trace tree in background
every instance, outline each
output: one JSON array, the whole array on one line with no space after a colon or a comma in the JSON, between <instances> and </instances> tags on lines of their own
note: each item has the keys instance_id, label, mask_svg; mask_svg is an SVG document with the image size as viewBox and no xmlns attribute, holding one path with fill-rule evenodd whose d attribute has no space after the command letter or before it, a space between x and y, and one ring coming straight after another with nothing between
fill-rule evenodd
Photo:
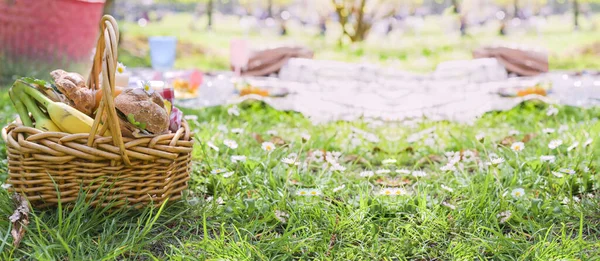
<instances>
[{"instance_id":1,"label":"tree in background","mask_svg":"<svg viewBox=\"0 0 600 261\"><path fill-rule=\"evenodd\" d=\"M399 1L387 0L331 0L335 11L338 17L338 21L343 31L342 38L346 38L353 42L359 42L364 40L368 34L374 22L390 17L395 13L395 9Z\"/></svg>"}]
</instances>

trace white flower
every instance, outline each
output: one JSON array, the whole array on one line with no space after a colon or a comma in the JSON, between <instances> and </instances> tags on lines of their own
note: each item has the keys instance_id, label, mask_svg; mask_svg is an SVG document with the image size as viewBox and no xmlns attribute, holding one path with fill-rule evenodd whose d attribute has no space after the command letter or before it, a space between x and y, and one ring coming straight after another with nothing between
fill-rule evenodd
<instances>
[{"instance_id":1,"label":"white flower","mask_svg":"<svg viewBox=\"0 0 600 261\"><path fill-rule=\"evenodd\" d=\"M563 141L559 139L554 140L550 141L549 145L548 143L548 148L552 149L556 149L557 148L564 143L563 142Z\"/></svg>"},{"instance_id":2,"label":"white flower","mask_svg":"<svg viewBox=\"0 0 600 261\"><path fill-rule=\"evenodd\" d=\"M568 131L569 128L568 125L560 125L558 129L558 133L562 133L566 131Z\"/></svg>"},{"instance_id":3,"label":"white flower","mask_svg":"<svg viewBox=\"0 0 600 261\"><path fill-rule=\"evenodd\" d=\"M396 173L401 174L410 174L411 172L410 170L404 169L398 169L397 168Z\"/></svg>"},{"instance_id":4,"label":"white flower","mask_svg":"<svg viewBox=\"0 0 600 261\"><path fill-rule=\"evenodd\" d=\"M590 138L586 140L583 145L585 147L589 146L593 141L594 140Z\"/></svg>"},{"instance_id":5,"label":"white flower","mask_svg":"<svg viewBox=\"0 0 600 261\"><path fill-rule=\"evenodd\" d=\"M451 164L449 163L444 166L440 167L440 170L443 171L455 171L457 170L455 166L453 165L455 164Z\"/></svg>"},{"instance_id":6,"label":"white flower","mask_svg":"<svg viewBox=\"0 0 600 261\"><path fill-rule=\"evenodd\" d=\"M295 165L299 164L295 161L295 158L286 157L286 158L281 159L281 162L286 164L289 165Z\"/></svg>"},{"instance_id":7,"label":"white flower","mask_svg":"<svg viewBox=\"0 0 600 261\"><path fill-rule=\"evenodd\" d=\"M509 135L512 136L516 136L520 134L521 133L517 130L511 130L510 132L509 130Z\"/></svg>"},{"instance_id":8,"label":"white flower","mask_svg":"<svg viewBox=\"0 0 600 261\"><path fill-rule=\"evenodd\" d=\"M566 205L570 203L570 199L566 197L564 197L562 201L563 202L561 203Z\"/></svg>"},{"instance_id":9,"label":"white flower","mask_svg":"<svg viewBox=\"0 0 600 261\"><path fill-rule=\"evenodd\" d=\"M433 147L434 146L436 142L435 139L431 138L427 138L424 142L424 146L425 145L429 147Z\"/></svg>"},{"instance_id":10,"label":"white flower","mask_svg":"<svg viewBox=\"0 0 600 261\"><path fill-rule=\"evenodd\" d=\"M387 169L380 169L375 172L378 175L388 174L391 173L391 170Z\"/></svg>"},{"instance_id":11,"label":"white flower","mask_svg":"<svg viewBox=\"0 0 600 261\"><path fill-rule=\"evenodd\" d=\"M311 139L311 135L310 135L307 133L303 133L301 136L301 138L303 142L307 142Z\"/></svg>"},{"instance_id":12,"label":"white flower","mask_svg":"<svg viewBox=\"0 0 600 261\"><path fill-rule=\"evenodd\" d=\"M208 146L214 150L218 152L219 150L219 148L213 143L209 141L206 143L207 145Z\"/></svg>"},{"instance_id":13,"label":"white flower","mask_svg":"<svg viewBox=\"0 0 600 261\"><path fill-rule=\"evenodd\" d=\"M236 141L227 139L225 141L224 139L224 144L231 149L235 149L238 148L238 145Z\"/></svg>"},{"instance_id":14,"label":"white flower","mask_svg":"<svg viewBox=\"0 0 600 261\"><path fill-rule=\"evenodd\" d=\"M228 171L227 169L219 168L213 170L212 169L211 174L220 174Z\"/></svg>"},{"instance_id":15,"label":"white flower","mask_svg":"<svg viewBox=\"0 0 600 261\"><path fill-rule=\"evenodd\" d=\"M498 221L502 224L504 223L510 219L512 215L512 212L509 210L502 212L497 215L498 218L500 218L500 221Z\"/></svg>"},{"instance_id":16,"label":"white flower","mask_svg":"<svg viewBox=\"0 0 600 261\"><path fill-rule=\"evenodd\" d=\"M345 188L345 184L343 184L333 189L332 192L334 192L334 193L339 191Z\"/></svg>"},{"instance_id":17,"label":"white flower","mask_svg":"<svg viewBox=\"0 0 600 261\"><path fill-rule=\"evenodd\" d=\"M542 129L542 132L546 134L550 134L555 132L555 129L551 128L546 128Z\"/></svg>"},{"instance_id":18,"label":"white flower","mask_svg":"<svg viewBox=\"0 0 600 261\"><path fill-rule=\"evenodd\" d=\"M274 150L275 150L275 145L271 142L263 142L261 146L261 147L264 151L271 152Z\"/></svg>"},{"instance_id":19,"label":"white flower","mask_svg":"<svg viewBox=\"0 0 600 261\"><path fill-rule=\"evenodd\" d=\"M446 202L447 201L443 201L441 204L446 207L450 208L451 210L455 210L456 208L456 206Z\"/></svg>"},{"instance_id":20,"label":"white flower","mask_svg":"<svg viewBox=\"0 0 600 261\"><path fill-rule=\"evenodd\" d=\"M268 130L266 133L269 135L274 136L278 134L279 133L275 130Z\"/></svg>"},{"instance_id":21,"label":"white flower","mask_svg":"<svg viewBox=\"0 0 600 261\"><path fill-rule=\"evenodd\" d=\"M491 157L490 160L491 165L498 165L504 162L505 160L503 158L499 157L495 156L497 157Z\"/></svg>"},{"instance_id":22,"label":"white flower","mask_svg":"<svg viewBox=\"0 0 600 261\"><path fill-rule=\"evenodd\" d=\"M576 203L580 203L581 199L577 196L573 196L573 201Z\"/></svg>"},{"instance_id":23,"label":"white flower","mask_svg":"<svg viewBox=\"0 0 600 261\"><path fill-rule=\"evenodd\" d=\"M189 121L196 121L198 120L198 116L196 115L184 115L184 119L188 120Z\"/></svg>"},{"instance_id":24,"label":"white flower","mask_svg":"<svg viewBox=\"0 0 600 261\"><path fill-rule=\"evenodd\" d=\"M513 198L517 199L523 197L525 194L525 190L522 188L516 188L512 190L511 195Z\"/></svg>"},{"instance_id":25,"label":"white flower","mask_svg":"<svg viewBox=\"0 0 600 261\"><path fill-rule=\"evenodd\" d=\"M228 114L232 116L239 116L240 114L240 113L237 107L234 106L234 107L229 108L227 111Z\"/></svg>"},{"instance_id":26,"label":"white flower","mask_svg":"<svg viewBox=\"0 0 600 261\"><path fill-rule=\"evenodd\" d=\"M465 150L467 151L464 151L462 156L463 160L463 161L468 162L473 162L476 157L475 153L474 152L470 150Z\"/></svg>"},{"instance_id":27,"label":"white flower","mask_svg":"<svg viewBox=\"0 0 600 261\"><path fill-rule=\"evenodd\" d=\"M560 172L554 171L552 171L552 174L557 177L559 178L563 178L564 176L564 174Z\"/></svg>"},{"instance_id":28,"label":"white flower","mask_svg":"<svg viewBox=\"0 0 600 261\"><path fill-rule=\"evenodd\" d=\"M321 191L316 189L299 189L296 193L296 195L303 196L317 196L321 195Z\"/></svg>"},{"instance_id":29,"label":"white flower","mask_svg":"<svg viewBox=\"0 0 600 261\"><path fill-rule=\"evenodd\" d=\"M393 188L385 187L387 188L382 188L378 193L379 195L388 196L394 196L403 195L407 195L408 193L407 191L401 188Z\"/></svg>"},{"instance_id":30,"label":"white flower","mask_svg":"<svg viewBox=\"0 0 600 261\"><path fill-rule=\"evenodd\" d=\"M126 72L126 67L123 63L119 62L117 63L117 67L116 69L117 73L122 74Z\"/></svg>"},{"instance_id":31,"label":"white flower","mask_svg":"<svg viewBox=\"0 0 600 261\"><path fill-rule=\"evenodd\" d=\"M220 197L216 200L216 202L218 205L222 205L224 204L224 200ZM213 198L214 197L210 196L206 198L206 202L212 202Z\"/></svg>"},{"instance_id":32,"label":"white flower","mask_svg":"<svg viewBox=\"0 0 600 261\"><path fill-rule=\"evenodd\" d=\"M275 216L276 219L282 223L286 223L289 216L287 213L279 210L275 210L274 212Z\"/></svg>"},{"instance_id":33,"label":"white flower","mask_svg":"<svg viewBox=\"0 0 600 261\"><path fill-rule=\"evenodd\" d=\"M231 132L235 134L240 134L244 132L244 129L240 128L235 128L231 129Z\"/></svg>"},{"instance_id":34,"label":"white flower","mask_svg":"<svg viewBox=\"0 0 600 261\"><path fill-rule=\"evenodd\" d=\"M247 158L246 156L242 155L232 155L231 157L231 161L234 163L241 162L245 162Z\"/></svg>"},{"instance_id":35,"label":"white flower","mask_svg":"<svg viewBox=\"0 0 600 261\"><path fill-rule=\"evenodd\" d=\"M359 173L359 176L362 177L368 177L366 178L374 176L375 173L372 171L363 171Z\"/></svg>"},{"instance_id":36,"label":"white flower","mask_svg":"<svg viewBox=\"0 0 600 261\"><path fill-rule=\"evenodd\" d=\"M385 165L395 164L398 161L395 159L386 159L382 161L382 164Z\"/></svg>"},{"instance_id":37,"label":"white flower","mask_svg":"<svg viewBox=\"0 0 600 261\"><path fill-rule=\"evenodd\" d=\"M518 152L522 151L525 147L525 146L523 142L516 142L512 144L511 147L512 150Z\"/></svg>"},{"instance_id":38,"label":"white flower","mask_svg":"<svg viewBox=\"0 0 600 261\"><path fill-rule=\"evenodd\" d=\"M339 164L334 164L331 166L331 170L334 171L338 171L342 172L346 170L347 169L343 166Z\"/></svg>"},{"instance_id":39,"label":"white flower","mask_svg":"<svg viewBox=\"0 0 600 261\"><path fill-rule=\"evenodd\" d=\"M556 158L555 156L551 155L544 155L540 156L540 162L545 162L554 163Z\"/></svg>"},{"instance_id":40,"label":"white flower","mask_svg":"<svg viewBox=\"0 0 600 261\"><path fill-rule=\"evenodd\" d=\"M567 151L571 151L579 146L579 142L575 141L572 145L567 148Z\"/></svg>"},{"instance_id":41,"label":"white flower","mask_svg":"<svg viewBox=\"0 0 600 261\"><path fill-rule=\"evenodd\" d=\"M427 176L427 173L423 171L413 171L412 174L414 177L423 177Z\"/></svg>"},{"instance_id":42,"label":"white flower","mask_svg":"<svg viewBox=\"0 0 600 261\"><path fill-rule=\"evenodd\" d=\"M563 168L559 170L561 172L566 174L573 175L577 173L574 170L565 168Z\"/></svg>"},{"instance_id":43,"label":"white flower","mask_svg":"<svg viewBox=\"0 0 600 261\"><path fill-rule=\"evenodd\" d=\"M558 114L558 109L554 107L550 107L546 112L546 115L549 116L553 116Z\"/></svg>"},{"instance_id":44,"label":"white flower","mask_svg":"<svg viewBox=\"0 0 600 261\"><path fill-rule=\"evenodd\" d=\"M226 178L231 177L234 173L234 171L231 171L223 173L223 177Z\"/></svg>"},{"instance_id":45,"label":"white flower","mask_svg":"<svg viewBox=\"0 0 600 261\"><path fill-rule=\"evenodd\" d=\"M1 187L6 190L12 187L12 184L2 184Z\"/></svg>"},{"instance_id":46,"label":"white flower","mask_svg":"<svg viewBox=\"0 0 600 261\"><path fill-rule=\"evenodd\" d=\"M482 141L484 140L486 135L483 133L477 133L475 137L477 141Z\"/></svg>"},{"instance_id":47,"label":"white flower","mask_svg":"<svg viewBox=\"0 0 600 261\"><path fill-rule=\"evenodd\" d=\"M317 162L321 162L323 161L323 157L324 155L322 151L320 150L315 150L317 151L313 151L311 155L312 160L316 161Z\"/></svg>"},{"instance_id":48,"label":"white flower","mask_svg":"<svg viewBox=\"0 0 600 261\"><path fill-rule=\"evenodd\" d=\"M453 191L454 193L454 189L451 189L453 188L447 186L443 184L442 183L441 188L447 191L452 193Z\"/></svg>"},{"instance_id":49,"label":"white flower","mask_svg":"<svg viewBox=\"0 0 600 261\"><path fill-rule=\"evenodd\" d=\"M216 128L223 133L228 133L229 130L228 129L225 125L220 125Z\"/></svg>"}]
</instances>

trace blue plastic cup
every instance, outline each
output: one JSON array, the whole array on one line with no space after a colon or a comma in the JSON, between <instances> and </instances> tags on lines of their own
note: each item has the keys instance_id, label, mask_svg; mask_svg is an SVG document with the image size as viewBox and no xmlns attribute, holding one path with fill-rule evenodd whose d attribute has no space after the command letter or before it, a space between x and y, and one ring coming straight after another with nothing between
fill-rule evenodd
<instances>
[{"instance_id":1,"label":"blue plastic cup","mask_svg":"<svg viewBox=\"0 0 600 261\"><path fill-rule=\"evenodd\" d=\"M177 41L176 37L170 36L160 36L158 37L149 37L150 54L151 62L153 69L158 70L167 70L173 68L176 56L176 45Z\"/></svg>"}]
</instances>

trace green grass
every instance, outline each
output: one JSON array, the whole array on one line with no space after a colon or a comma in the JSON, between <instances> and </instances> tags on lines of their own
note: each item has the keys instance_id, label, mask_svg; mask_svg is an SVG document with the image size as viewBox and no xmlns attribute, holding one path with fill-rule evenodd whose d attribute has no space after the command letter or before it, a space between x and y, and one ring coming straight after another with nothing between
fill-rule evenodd
<instances>
[{"instance_id":1,"label":"green grass","mask_svg":"<svg viewBox=\"0 0 600 261\"><path fill-rule=\"evenodd\" d=\"M341 122L315 126L299 114L280 112L255 103L240 106L241 116L230 116L223 107L185 112L199 117L193 124L198 144L194 151L194 169L185 201L161 209L157 206L139 211L107 212L101 209L91 209L81 200L70 210L36 210L19 249L12 248L12 238L7 234L11 227L6 218L0 219L0 260L275 260L471 260L475 259L512 260L595 260L598 255L600 213L597 138L600 133L599 108L586 110L560 106L557 116L547 116L545 105L528 103L507 112L488 113L471 126L457 123L424 121L412 124L379 124L373 121ZM298 153L301 163L309 160L308 151L322 150L342 152L338 161L347 170L330 172L330 166L314 159L305 166L291 167L280 160L292 153ZM474 149L479 154L473 162L460 161L460 170L447 172L439 169L447 163L444 152ZM504 146L497 145L512 130L518 130L517 140L530 133L537 134L519 154ZM256 132L269 141L268 130L275 130L286 143L270 153L265 152L251 134ZM386 188L379 179L394 183L393 176L407 184L399 186L407 193L399 196L379 195ZM0 216L7 217L14 211L7 191L0 190ZM491 152L498 155L506 161L496 167L485 166ZM412 144L406 141L409 136L432 127L437 128ZM387 168L391 173L365 177L358 175L363 171L375 171ZM394 172L401 169L425 171L426 176L420 177ZM548 149L548 142L559 138L565 143L556 150ZM556 162L549 164L540 161L540 155L556 155ZM560 178L551 173L565 168L576 172ZM1 110L4 122L11 118L13 111L7 106ZM231 155L246 155L247 162L231 163ZM222 142L226 139L237 141L238 149L228 149ZM230 177L210 173L221 168L234 172ZM510 193L521 187L526 195L514 198ZM297 195L305 189L318 192L318 196ZM503 224L499 214L506 211L513 213ZM2 180L6 179L6 163L2 162L0 171ZM432 155L441 156L440 162L422 160ZM569 152L565 149L578 140L581 145ZM306 132L312 138L304 144L300 136ZM543 128L555 128L555 134L543 134ZM582 147L588 136L595 139L591 145ZM1 95L2 105L9 104L4 90ZM474 138L480 132L486 135L482 143ZM286 213L285 222L278 220L276 213ZM353 134L353 127L372 134ZM382 165L384 159L396 159L395 163ZM210 141L219 148L219 153L207 145ZM232 134L233 128L242 128L244 133ZM368 141L375 134L380 140Z\"/></svg>"}]
</instances>

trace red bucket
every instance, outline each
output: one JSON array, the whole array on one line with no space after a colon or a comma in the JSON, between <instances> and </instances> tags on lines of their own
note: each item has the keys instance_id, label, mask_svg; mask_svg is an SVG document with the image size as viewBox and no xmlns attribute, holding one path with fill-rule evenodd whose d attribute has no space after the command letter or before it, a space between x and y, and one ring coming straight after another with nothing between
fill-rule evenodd
<instances>
[{"instance_id":1,"label":"red bucket","mask_svg":"<svg viewBox=\"0 0 600 261\"><path fill-rule=\"evenodd\" d=\"M61 65L72 62L86 62L91 63L92 52L99 33L98 23L101 17L105 0L0 0L0 55L11 61L43 61L55 65Z\"/></svg>"}]
</instances>

